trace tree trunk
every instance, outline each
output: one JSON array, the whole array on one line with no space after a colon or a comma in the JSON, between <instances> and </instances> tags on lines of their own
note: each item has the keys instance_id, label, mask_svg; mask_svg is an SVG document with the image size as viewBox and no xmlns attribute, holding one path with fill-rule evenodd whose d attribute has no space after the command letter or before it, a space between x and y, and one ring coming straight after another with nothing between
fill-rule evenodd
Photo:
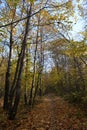
<instances>
[{"instance_id":1,"label":"tree trunk","mask_svg":"<svg viewBox=\"0 0 87 130\"><path fill-rule=\"evenodd\" d=\"M10 77L11 65L12 51L13 44L12 35L13 28L11 24L10 40L10 45L9 50L10 48L9 53L8 64L7 69L5 83L5 89L4 100L3 109L7 110L8 108L8 101L9 95L10 81Z\"/></svg>"},{"instance_id":2,"label":"tree trunk","mask_svg":"<svg viewBox=\"0 0 87 130\"><path fill-rule=\"evenodd\" d=\"M25 81L24 94L24 104L27 105L27 85L28 73L28 48L26 48L26 60L25 73Z\"/></svg>"},{"instance_id":3,"label":"tree trunk","mask_svg":"<svg viewBox=\"0 0 87 130\"><path fill-rule=\"evenodd\" d=\"M29 105L32 106L33 100L33 90L35 83L35 78L36 66L35 68L36 62L37 51L38 43L38 37L39 23L39 19L38 21L38 26L36 38L36 43L34 57L34 63L33 70L32 83L30 93L29 101Z\"/></svg>"},{"instance_id":4,"label":"tree trunk","mask_svg":"<svg viewBox=\"0 0 87 130\"><path fill-rule=\"evenodd\" d=\"M24 38L22 44L20 56L18 63L19 63L17 67L19 68L18 75L17 79L16 80L15 88L12 88L15 90L13 94L15 93L14 103L12 100L11 103L13 104L9 104L12 106L8 107L11 109L9 109L8 118L12 120L13 119L14 119L17 113L18 105L19 105L20 97L21 83L22 72L23 70L24 60L26 47L27 37L29 29L30 21L30 17L28 17L27 20L26 25ZM31 12L31 5L28 13L28 16L30 16Z\"/></svg>"},{"instance_id":5,"label":"tree trunk","mask_svg":"<svg viewBox=\"0 0 87 130\"><path fill-rule=\"evenodd\" d=\"M38 76L37 83L35 89L33 100L32 105L34 105L36 96L37 94L38 89L39 85L39 78L40 74L38 72Z\"/></svg>"}]
</instances>

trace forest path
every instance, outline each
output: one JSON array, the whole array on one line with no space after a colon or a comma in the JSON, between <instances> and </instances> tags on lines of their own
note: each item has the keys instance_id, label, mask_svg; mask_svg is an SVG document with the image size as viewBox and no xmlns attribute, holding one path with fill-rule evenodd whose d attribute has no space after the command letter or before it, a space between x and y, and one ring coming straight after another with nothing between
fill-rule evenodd
<instances>
[{"instance_id":1,"label":"forest path","mask_svg":"<svg viewBox=\"0 0 87 130\"><path fill-rule=\"evenodd\" d=\"M78 108L78 109L73 106L62 99L62 98L54 96L54 95L51 94L46 96L42 99L41 99L40 103L39 103L33 108L31 112L28 111L29 109L26 111L24 110L19 113L18 114L18 119L17 119L14 121L8 121L8 123L6 127L0 130L87 130L87 118L85 118L82 111Z\"/></svg>"},{"instance_id":2,"label":"forest path","mask_svg":"<svg viewBox=\"0 0 87 130\"><path fill-rule=\"evenodd\" d=\"M27 120L26 119L24 125L22 125L21 124L21 130L87 130L87 118L84 117L83 114L80 109L78 109L73 106L62 99L62 98L54 96L55 95L52 94L45 96L40 104L39 104L31 111ZM18 129L16 130L19 130L20 128Z\"/></svg>"}]
</instances>

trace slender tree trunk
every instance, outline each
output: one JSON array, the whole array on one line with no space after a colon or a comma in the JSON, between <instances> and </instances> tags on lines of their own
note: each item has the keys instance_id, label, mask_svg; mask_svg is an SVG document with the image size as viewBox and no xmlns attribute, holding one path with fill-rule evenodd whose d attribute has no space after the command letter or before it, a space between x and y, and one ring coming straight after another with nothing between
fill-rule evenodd
<instances>
[{"instance_id":1,"label":"slender tree trunk","mask_svg":"<svg viewBox=\"0 0 87 130\"><path fill-rule=\"evenodd\" d=\"M42 73L40 76L39 87L39 95L41 98L42 94Z\"/></svg>"},{"instance_id":2,"label":"slender tree trunk","mask_svg":"<svg viewBox=\"0 0 87 130\"><path fill-rule=\"evenodd\" d=\"M38 36L39 26L38 27L37 31L36 42L35 50L34 57L34 62L33 69L32 82L30 93L29 101L29 105L32 106L33 100L33 90L35 83L35 79L36 65L36 58L37 54L38 40ZM38 25L39 25L39 21L38 19Z\"/></svg>"},{"instance_id":3,"label":"slender tree trunk","mask_svg":"<svg viewBox=\"0 0 87 130\"><path fill-rule=\"evenodd\" d=\"M36 96L37 94L38 89L39 85L39 78L40 74L38 72L38 76L37 83L36 85L34 94L33 99L32 105L34 105Z\"/></svg>"},{"instance_id":4,"label":"slender tree trunk","mask_svg":"<svg viewBox=\"0 0 87 130\"><path fill-rule=\"evenodd\" d=\"M20 99L20 95L21 85L21 80L23 68L24 62L25 53L27 41L27 37L29 29L30 21L30 17L28 17L26 24L25 33L24 38L22 44L20 56L19 60L21 60L17 62L20 64L17 64L17 67L19 67L18 76L16 82L14 90L15 89L14 93L15 93L14 103L12 100L11 103L13 104L9 104L12 106L8 107L11 109L9 109L9 113L8 114L10 120L11 118L11 120L15 118L17 111ZM30 16L31 12L31 5L28 13L28 16Z\"/></svg>"},{"instance_id":5,"label":"slender tree trunk","mask_svg":"<svg viewBox=\"0 0 87 130\"><path fill-rule=\"evenodd\" d=\"M37 52L38 40L37 42L38 38L38 30L37 32L36 45L35 49L34 60L33 72L32 79L32 83L30 93L29 104L31 107L32 103L33 94L33 90L35 83L35 78L36 66L35 67L36 63L36 56Z\"/></svg>"},{"instance_id":6,"label":"slender tree trunk","mask_svg":"<svg viewBox=\"0 0 87 130\"><path fill-rule=\"evenodd\" d=\"M5 81L5 89L4 100L3 109L7 110L8 108L8 100L9 96L10 82L10 77L11 65L12 51L13 44L12 35L13 28L11 24L10 40L9 54L8 63L7 69Z\"/></svg>"},{"instance_id":7,"label":"slender tree trunk","mask_svg":"<svg viewBox=\"0 0 87 130\"><path fill-rule=\"evenodd\" d=\"M40 43L40 53L38 57L38 60L39 60L38 79L37 79L37 84L36 83L35 92L34 92L34 96L32 96L32 105L34 105L36 96L37 95L38 89L40 87L40 90L41 90L41 86L42 84L41 83L43 83L41 81L42 70L43 70L43 63L45 62L43 61L44 59L43 60L42 33L43 33L42 29L40 29L41 43ZM37 45L36 45L36 52L35 52L35 57L36 57L36 52L37 52ZM39 16L38 25L39 25L40 17ZM37 38L38 38L38 34L37 34ZM37 32L37 33L39 33ZM34 65L36 65L34 64ZM41 93L40 94L41 94Z\"/></svg>"},{"instance_id":8,"label":"slender tree trunk","mask_svg":"<svg viewBox=\"0 0 87 130\"><path fill-rule=\"evenodd\" d=\"M40 51L41 55L41 59L40 63L41 61L40 66L40 75L39 78L40 76L39 81L39 95L42 96L42 75L44 64L44 48L42 40L43 41L42 37L43 39L43 28L40 29L41 37L41 44Z\"/></svg>"},{"instance_id":9,"label":"slender tree trunk","mask_svg":"<svg viewBox=\"0 0 87 130\"><path fill-rule=\"evenodd\" d=\"M28 73L28 48L26 48L26 60L25 73L25 82L24 95L24 102L26 106L27 104L27 85Z\"/></svg>"},{"instance_id":10,"label":"slender tree trunk","mask_svg":"<svg viewBox=\"0 0 87 130\"><path fill-rule=\"evenodd\" d=\"M17 62L16 69L13 81L12 85L10 89L9 96L9 111L10 111L12 107L12 103L13 101L16 88L16 83L18 78L18 74L20 65L21 58L21 54L20 52Z\"/></svg>"}]
</instances>

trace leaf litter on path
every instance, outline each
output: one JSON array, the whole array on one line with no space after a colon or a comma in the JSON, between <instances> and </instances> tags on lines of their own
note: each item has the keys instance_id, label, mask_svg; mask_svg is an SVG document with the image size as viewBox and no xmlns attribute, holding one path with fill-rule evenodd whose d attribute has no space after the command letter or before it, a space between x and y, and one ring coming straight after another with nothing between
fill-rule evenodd
<instances>
[{"instance_id":1,"label":"leaf litter on path","mask_svg":"<svg viewBox=\"0 0 87 130\"><path fill-rule=\"evenodd\" d=\"M18 113L18 117L21 117L13 121L7 121L5 128L0 127L1 129L2 130L87 130L87 119L80 110L71 105L62 99L63 98L52 96L54 95L49 95L44 97L42 102L41 102L37 105L36 105L34 109L32 109L29 113L28 109L23 112Z\"/></svg>"}]
</instances>

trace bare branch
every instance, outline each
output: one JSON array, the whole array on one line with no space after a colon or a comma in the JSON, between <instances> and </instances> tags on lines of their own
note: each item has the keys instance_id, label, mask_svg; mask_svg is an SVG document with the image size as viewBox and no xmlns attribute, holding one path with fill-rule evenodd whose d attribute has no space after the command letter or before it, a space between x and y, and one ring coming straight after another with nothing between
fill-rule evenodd
<instances>
[{"instance_id":1,"label":"bare branch","mask_svg":"<svg viewBox=\"0 0 87 130\"><path fill-rule=\"evenodd\" d=\"M27 19L27 18L31 17L35 15L45 8L45 7L42 8L38 10L38 11L34 13L29 16L27 16L23 18L17 20L6 24L5 25L1 25L0 28L10 26L12 24L14 24Z\"/></svg>"}]
</instances>

